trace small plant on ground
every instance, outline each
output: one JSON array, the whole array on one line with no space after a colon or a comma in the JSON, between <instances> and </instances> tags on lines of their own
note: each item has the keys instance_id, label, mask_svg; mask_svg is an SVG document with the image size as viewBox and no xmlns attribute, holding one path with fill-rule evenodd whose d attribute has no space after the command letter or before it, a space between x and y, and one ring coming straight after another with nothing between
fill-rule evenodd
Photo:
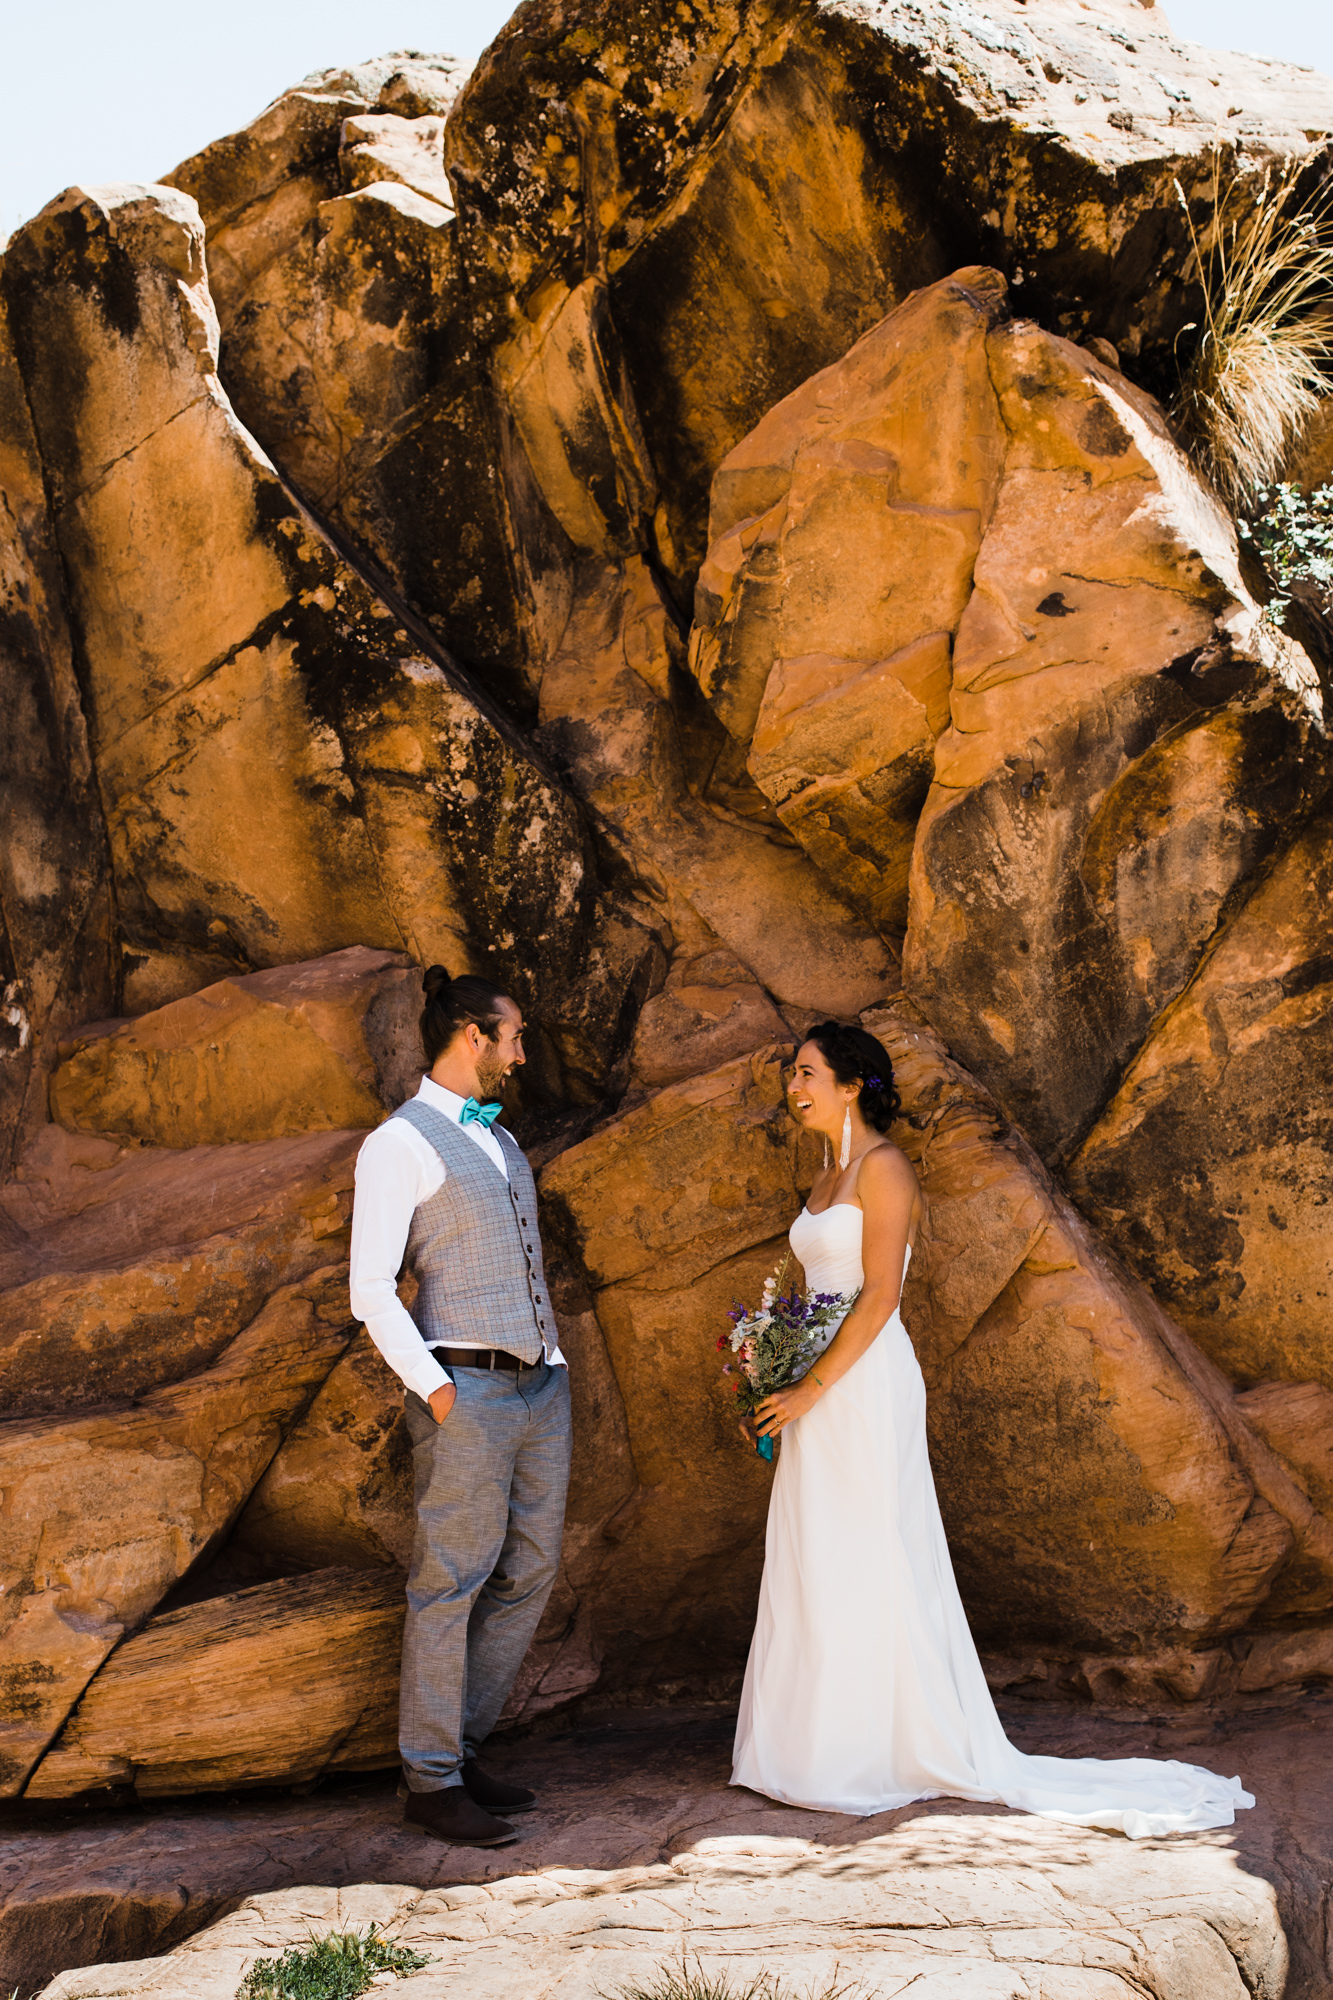
<instances>
[{"instance_id":1,"label":"small plant on ground","mask_svg":"<svg viewBox=\"0 0 1333 2000\"><path fill-rule=\"evenodd\" d=\"M359 2000L380 1974L388 1972L402 1978L430 1964L430 1957L389 1939L372 1923L363 1932L354 1929L313 1938L306 1947L291 1947L279 1957L259 1959L250 1967L238 1991L237 2000Z\"/></svg>"},{"instance_id":2,"label":"small plant on ground","mask_svg":"<svg viewBox=\"0 0 1333 2000\"><path fill-rule=\"evenodd\" d=\"M1324 485L1307 496L1294 484L1275 483L1259 492L1250 518L1238 521L1238 531L1260 554L1276 592L1266 609L1268 620L1282 627L1294 586L1303 582L1314 586L1324 598L1333 593L1333 485Z\"/></svg>"},{"instance_id":3,"label":"small plant on ground","mask_svg":"<svg viewBox=\"0 0 1333 2000\"><path fill-rule=\"evenodd\" d=\"M1212 149L1211 217L1198 228L1180 182L1175 185L1186 218L1203 293L1203 318L1181 331L1196 335L1172 412L1201 467L1231 507L1241 509L1276 478L1289 451L1331 385L1327 375L1333 364L1333 189L1327 183L1303 206L1299 199L1303 162L1294 160L1222 181L1222 147Z\"/></svg>"},{"instance_id":4,"label":"small plant on ground","mask_svg":"<svg viewBox=\"0 0 1333 2000\"><path fill-rule=\"evenodd\" d=\"M864 1994L861 1985L845 1983L837 1971L823 1987L802 1996L768 1973L736 1982L728 1973L707 1974L697 1959L692 1970L684 1958L677 1967L662 1966L647 1985L633 1980L602 2000L856 2000Z\"/></svg>"}]
</instances>

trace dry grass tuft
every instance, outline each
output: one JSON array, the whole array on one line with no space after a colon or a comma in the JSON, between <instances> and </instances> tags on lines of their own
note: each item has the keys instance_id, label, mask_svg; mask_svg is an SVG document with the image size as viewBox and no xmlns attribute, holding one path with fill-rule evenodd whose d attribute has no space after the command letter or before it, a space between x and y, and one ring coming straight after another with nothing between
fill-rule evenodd
<instances>
[{"instance_id":1,"label":"dry grass tuft","mask_svg":"<svg viewBox=\"0 0 1333 2000\"><path fill-rule=\"evenodd\" d=\"M1233 509L1243 508L1277 476L1290 449L1330 388L1329 371L1333 366L1333 184L1326 182L1312 202L1298 207L1298 184L1307 162L1297 159L1222 183L1223 148L1213 148L1211 218L1198 230L1179 182L1175 185L1187 220L1204 295L1204 318L1181 331L1199 333L1172 412L1202 469Z\"/></svg>"},{"instance_id":2,"label":"dry grass tuft","mask_svg":"<svg viewBox=\"0 0 1333 2000\"><path fill-rule=\"evenodd\" d=\"M799 2000L789 1987L765 1973L738 1985L725 1973L716 1976L705 1973L697 1959L693 1970L683 1958L678 1967L662 1967L648 1986L635 1982L618 1988L614 1996L605 1996L603 2000ZM860 1983L849 1985L835 1972L834 1978L818 1991L809 1993L808 2000L868 2000Z\"/></svg>"}]
</instances>

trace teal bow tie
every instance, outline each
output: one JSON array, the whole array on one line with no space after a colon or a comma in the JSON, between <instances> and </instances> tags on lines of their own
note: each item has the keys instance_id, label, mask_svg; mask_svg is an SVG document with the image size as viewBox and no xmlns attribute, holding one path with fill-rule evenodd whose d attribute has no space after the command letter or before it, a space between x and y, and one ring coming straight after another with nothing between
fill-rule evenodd
<instances>
[{"instance_id":1,"label":"teal bow tie","mask_svg":"<svg viewBox=\"0 0 1333 2000\"><path fill-rule=\"evenodd\" d=\"M500 1103L490 1103L483 1106L473 1097L469 1096L464 1102L459 1118L460 1126L465 1127L471 1123L477 1122L488 1129L500 1114L503 1107Z\"/></svg>"}]
</instances>

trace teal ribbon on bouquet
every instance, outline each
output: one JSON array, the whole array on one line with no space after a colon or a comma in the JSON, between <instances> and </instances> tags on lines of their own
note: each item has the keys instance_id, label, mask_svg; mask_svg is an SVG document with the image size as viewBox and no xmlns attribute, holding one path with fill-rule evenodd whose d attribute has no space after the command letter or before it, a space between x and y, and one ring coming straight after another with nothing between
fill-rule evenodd
<instances>
[{"instance_id":1,"label":"teal ribbon on bouquet","mask_svg":"<svg viewBox=\"0 0 1333 2000\"><path fill-rule=\"evenodd\" d=\"M772 1437L765 1433L757 1439L756 1448L758 1455L768 1463L772 1463L774 1456L774 1446Z\"/></svg>"},{"instance_id":2,"label":"teal ribbon on bouquet","mask_svg":"<svg viewBox=\"0 0 1333 2000\"><path fill-rule=\"evenodd\" d=\"M500 1114L503 1107L499 1102L482 1105L473 1097L469 1096L464 1102L459 1118L459 1123L463 1128L474 1122L480 1123L484 1128L489 1128Z\"/></svg>"}]
</instances>

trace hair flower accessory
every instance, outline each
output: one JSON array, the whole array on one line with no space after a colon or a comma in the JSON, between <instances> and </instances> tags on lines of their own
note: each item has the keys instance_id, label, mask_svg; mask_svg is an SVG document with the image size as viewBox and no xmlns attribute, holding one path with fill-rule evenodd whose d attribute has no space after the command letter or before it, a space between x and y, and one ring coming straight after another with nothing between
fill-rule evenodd
<instances>
[{"instance_id":1,"label":"hair flower accessory","mask_svg":"<svg viewBox=\"0 0 1333 2000\"><path fill-rule=\"evenodd\" d=\"M871 1076L867 1076L864 1080L865 1087L872 1089L883 1089L882 1079L877 1075Z\"/></svg>"}]
</instances>

